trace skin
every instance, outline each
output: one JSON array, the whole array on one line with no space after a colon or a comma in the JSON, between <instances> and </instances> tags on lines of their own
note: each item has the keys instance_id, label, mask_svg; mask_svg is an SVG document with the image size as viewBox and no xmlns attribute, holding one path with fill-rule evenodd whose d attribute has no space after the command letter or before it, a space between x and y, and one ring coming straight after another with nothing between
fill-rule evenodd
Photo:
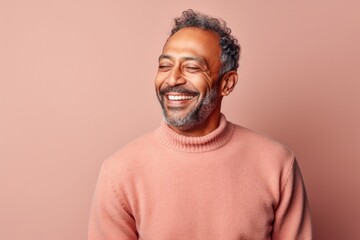
<instances>
[{"instance_id":1,"label":"skin","mask_svg":"<svg viewBox=\"0 0 360 240\"><path fill-rule=\"evenodd\" d=\"M174 120L184 119L193 109L199 108L203 116L194 123L181 126L168 125L173 129L180 134L190 136L203 136L213 131L219 126L222 97L228 95L233 89L237 82L237 75L236 71L229 71L219 80L219 72L221 67L219 37L217 33L196 28L189 27L180 30L168 39L159 58L159 68L155 80L155 86L158 98L163 108L164 113L167 119ZM176 97L183 96L187 98L177 101L168 96ZM204 104L204 100L212 103L208 105Z\"/></svg>"}]
</instances>

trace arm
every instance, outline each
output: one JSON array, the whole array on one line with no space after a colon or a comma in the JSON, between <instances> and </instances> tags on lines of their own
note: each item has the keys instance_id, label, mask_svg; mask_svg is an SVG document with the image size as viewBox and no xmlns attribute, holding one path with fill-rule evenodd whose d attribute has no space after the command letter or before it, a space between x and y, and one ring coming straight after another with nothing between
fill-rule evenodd
<instances>
[{"instance_id":1,"label":"arm","mask_svg":"<svg viewBox=\"0 0 360 240\"><path fill-rule=\"evenodd\" d=\"M282 184L280 202L276 210L272 236L273 240L312 240L312 230L309 207L304 184L299 167L295 159L294 159L291 166L284 183Z\"/></svg>"},{"instance_id":2,"label":"arm","mask_svg":"<svg viewBox=\"0 0 360 240\"><path fill-rule=\"evenodd\" d=\"M123 203L113 181L105 171L103 166L100 172L92 203L90 214L88 234L88 240L134 240L138 239L137 236L135 220Z\"/></svg>"}]
</instances>

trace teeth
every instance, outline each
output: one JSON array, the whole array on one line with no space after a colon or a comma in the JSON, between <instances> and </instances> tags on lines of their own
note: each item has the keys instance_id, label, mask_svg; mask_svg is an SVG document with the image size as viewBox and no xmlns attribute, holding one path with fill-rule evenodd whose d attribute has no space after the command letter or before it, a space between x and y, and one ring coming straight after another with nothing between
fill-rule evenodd
<instances>
[{"instance_id":1,"label":"teeth","mask_svg":"<svg viewBox=\"0 0 360 240\"><path fill-rule=\"evenodd\" d=\"M193 98L193 96L187 96L175 95L177 96L173 95L169 95L168 98L170 100L176 100L174 101L178 100L176 101L184 100L188 100Z\"/></svg>"}]
</instances>

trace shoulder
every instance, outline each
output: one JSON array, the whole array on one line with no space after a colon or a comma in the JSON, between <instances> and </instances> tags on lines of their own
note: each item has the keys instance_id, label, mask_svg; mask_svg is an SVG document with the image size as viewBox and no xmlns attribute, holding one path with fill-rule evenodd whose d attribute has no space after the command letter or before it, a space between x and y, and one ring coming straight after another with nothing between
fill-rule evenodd
<instances>
[{"instance_id":1,"label":"shoulder","mask_svg":"<svg viewBox=\"0 0 360 240\"><path fill-rule=\"evenodd\" d=\"M283 186L290 173L296 166L296 158L292 150L288 146L269 136L241 126L235 125L232 140L231 138L232 149L236 149L237 155L240 156L242 162L252 174L257 176L258 181L266 185L269 190L276 196L280 189L280 186Z\"/></svg>"},{"instance_id":2,"label":"shoulder","mask_svg":"<svg viewBox=\"0 0 360 240\"><path fill-rule=\"evenodd\" d=\"M108 157L103 161L102 168L111 175L128 175L129 173L136 172L136 169L142 165L141 162L145 161L145 160L149 155L154 147L153 145L155 137L155 130L153 130L144 134L128 143L119 149Z\"/></svg>"},{"instance_id":3,"label":"shoulder","mask_svg":"<svg viewBox=\"0 0 360 240\"><path fill-rule=\"evenodd\" d=\"M273 138L265 134L257 132L251 129L231 123L234 125L234 131L231 143L235 148L241 148L244 155L249 155L253 160L260 161L261 164L266 165L270 164L273 166L277 166L281 169L290 167L293 163L295 156L292 150L288 146Z\"/></svg>"},{"instance_id":4,"label":"shoulder","mask_svg":"<svg viewBox=\"0 0 360 240\"><path fill-rule=\"evenodd\" d=\"M292 154L292 152L289 147L272 137L263 133L260 133L254 130L241 126L231 123L234 127L233 139L237 142L245 145L251 149L255 148L257 150L274 152L278 152L279 151L284 153L282 154Z\"/></svg>"}]
</instances>

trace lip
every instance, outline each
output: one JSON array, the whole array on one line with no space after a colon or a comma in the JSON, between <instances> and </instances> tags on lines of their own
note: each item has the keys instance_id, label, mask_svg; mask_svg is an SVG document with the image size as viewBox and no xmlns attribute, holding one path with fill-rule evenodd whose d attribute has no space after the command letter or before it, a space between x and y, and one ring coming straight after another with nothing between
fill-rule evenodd
<instances>
[{"instance_id":1,"label":"lip","mask_svg":"<svg viewBox=\"0 0 360 240\"><path fill-rule=\"evenodd\" d=\"M170 107L185 107L192 103L196 98L197 100L197 95L186 94L186 93L171 92L169 93L164 94L164 98L166 102L166 105Z\"/></svg>"}]
</instances>

